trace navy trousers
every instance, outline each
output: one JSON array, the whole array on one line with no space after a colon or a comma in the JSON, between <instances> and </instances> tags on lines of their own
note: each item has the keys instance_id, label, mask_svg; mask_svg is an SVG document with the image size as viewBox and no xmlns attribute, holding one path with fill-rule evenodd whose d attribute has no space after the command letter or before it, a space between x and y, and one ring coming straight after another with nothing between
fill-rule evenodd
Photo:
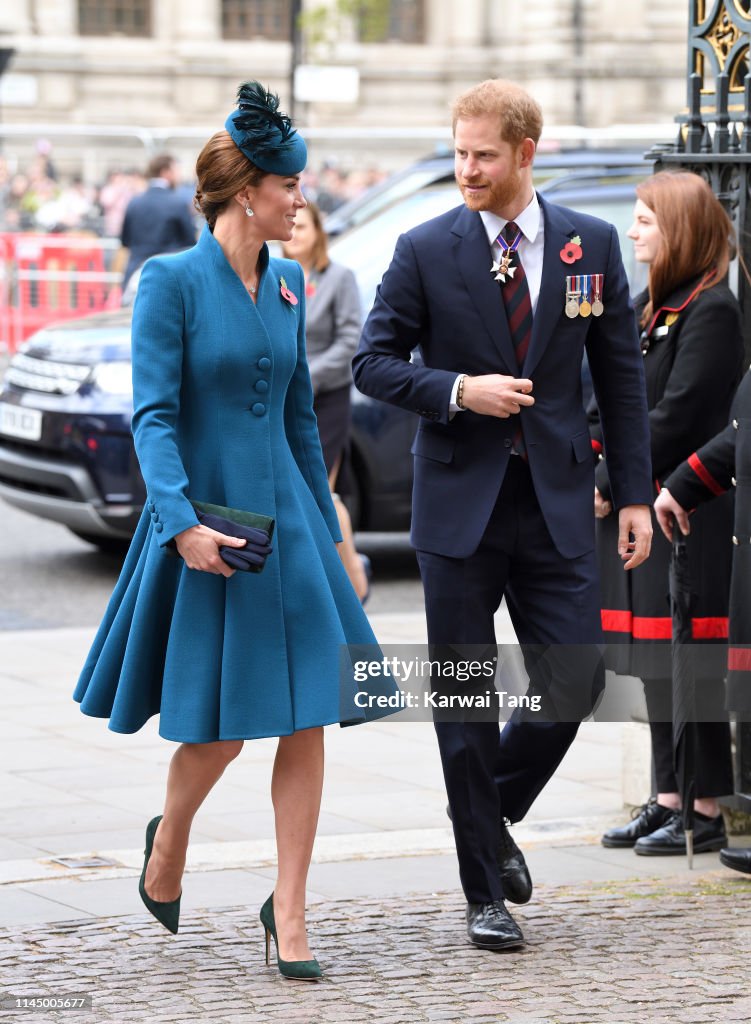
<instances>
[{"instance_id":1,"label":"navy trousers","mask_svg":"<svg viewBox=\"0 0 751 1024\"><path fill-rule=\"evenodd\" d=\"M496 862L502 817L514 822L522 819L558 766L577 733L579 722L591 709L604 686L600 600L595 550L575 559L563 559L552 542L537 501L528 465L520 456L512 456L491 518L477 552L463 560L421 551L417 553L425 594L428 634L431 649L443 657L452 645L474 645L495 652L494 616L504 596L530 677L530 690L549 696L552 713L536 718L534 713L516 710L501 731L497 721L439 721L435 723L455 837L462 885L468 902L483 903L505 898ZM568 706L572 691L577 691L577 699Z\"/></svg>"}]
</instances>

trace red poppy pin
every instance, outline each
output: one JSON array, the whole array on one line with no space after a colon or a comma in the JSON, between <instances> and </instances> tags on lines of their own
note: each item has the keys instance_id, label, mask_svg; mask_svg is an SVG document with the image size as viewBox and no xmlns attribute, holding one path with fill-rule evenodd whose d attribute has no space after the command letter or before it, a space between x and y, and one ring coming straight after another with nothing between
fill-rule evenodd
<instances>
[{"instance_id":1,"label":"red poppy pin","mask_svg":"<svg viewBox=\"0 0 751 1024\"><path fill-rule=\"evenodd\" d=\"M563 262L567 264L572 264L583 257L583 253L581 243L581 239L578 235L574 235L564 246L560 253L560 257Z\"/></svg>"},{"instance_id":2,"label":"red poppy pin","mask_svg":"<svg viewBox=\"0 0 751 1024\"><path fill-rule=\"evenodd\" d=\"M305 288L305 294L306 298L311 298L315 295L317 288L315 281L307 281Z\"/></svg>"},{"instance_id":3,"label":"red poppy pin","mask_svg":"<svg viewBox=\"0 0 751 1024\"><path fill-rule=\"evenodd\" d=\"M295 306L298 304L298 300L294 293L288 288L285 278L282 276L280 279L280 292L282 296L290 305Z\"/></svg>"}]
</instances>

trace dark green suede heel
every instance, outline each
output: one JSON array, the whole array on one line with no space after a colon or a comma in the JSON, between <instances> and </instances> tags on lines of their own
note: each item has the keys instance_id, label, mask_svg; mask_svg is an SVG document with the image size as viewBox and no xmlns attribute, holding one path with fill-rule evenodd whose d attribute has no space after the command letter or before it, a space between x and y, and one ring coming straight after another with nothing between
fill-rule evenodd
<instances>
[{"instance_id":1,"label":"dark green suede heel","mask_svg":"<svg viewBox=\"0 0 751 1024\"><path fill-rule=\"evenodd\" d=\"M317 981L322 978L322 972L318 960L298 961L285 961L280 958L278 952L278 942L276 932L273 905L273 892L262 907L260 913L260 918L265 930L266 956L266 966L270 964L270 937L273 936L277 951L277 962L279 970L283 977L294 980Z\"/></svg>"},{"instance_id":2,"label":"dark green suede heel","mask_svg":"<svg viewBox=\"0 0 751 1024\"><path fill-rule=\"evenodd\" d=\"M161 814L150 821L146 830L145 855L144 864L139 884L139 893L144 904L151 914L166 928L173 934L177 934L179 922L181 895L172 901L159 902L153 899L148 895L145 889L145 882L146 872L153 845L156 832L162 818Z\"/></svg>"}]
</instances>

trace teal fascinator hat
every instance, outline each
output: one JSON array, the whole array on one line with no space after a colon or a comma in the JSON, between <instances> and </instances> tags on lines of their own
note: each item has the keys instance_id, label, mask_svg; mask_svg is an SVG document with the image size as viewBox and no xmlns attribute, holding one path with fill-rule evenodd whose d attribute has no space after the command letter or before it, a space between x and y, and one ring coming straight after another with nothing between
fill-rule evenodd
<instances>
[{"instance_id":1,"label":"teal fascinator hat","mask_svg":"<svg viewBox=\"0 0 751 1024\"><path fill-rule=\"evenodd\" d=\"M238 108L229 115L224 125L237 146L252 163L266 172L282 176L298 175L304 168L307 161L307 150L305 142L293 127L290 118L279 111L279 97L269 92L258 81L249 81L240 86L237 99Z\"/></svg>"}]
</instances>

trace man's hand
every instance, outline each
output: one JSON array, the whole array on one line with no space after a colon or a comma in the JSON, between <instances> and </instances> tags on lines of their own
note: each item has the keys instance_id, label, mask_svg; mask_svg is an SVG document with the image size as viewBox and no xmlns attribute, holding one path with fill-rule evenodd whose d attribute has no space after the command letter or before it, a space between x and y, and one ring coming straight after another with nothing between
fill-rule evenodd
<instances>
[{"instance_id":1,"label":"man's hand","mask_svg":"<svg viewBox=\"0 0 751 1024\"><path fill-rule=\"evenodd\" d=\"M594 496L594 509L595 517L599 519L607 517L612 511L612 506L611 502L604 499L601 493L597 487L595 487Z\"/></svg>"},{"instance_id":2,"label":"man's hand","mask_svg":"<svg viewBox=\"0 0 751 1024\"><path fill-rule=\"evenodd\" d=\"M220 546L243 547L246 543L245 539L228 536L202 525L196 525L176 535L174 539L178 550L188 568L222 575L228 578L234 575L235 570L225 563L219 552Z\"/></svg>"},{"instance_id":3,"label":"man's hand","mask_svg":"<svg viewBox=\"0 0 751 1024\"><path fill-rule=\"evenodd\" d=\"M667 489L663 487L654 504L654 510L659 525L666 538L672 543L673 522L677 522L681 533L686 537L690 532L690 527L688 514Z\"/></svg>"},{"instance_id":4,"label":"man's hand","mask_svg":"<svg viewBox=\"0 0 751 1024\"><path fill-rule=\"evenodd\" d=\"M621 508L618 515L619 523L618 552L624 563L624 569L628 570L636 567L644 562L649 555L651 547L652 533L651 513L648 505L632 505Z\"/></svg>"},{"instance_id":5,"label":"man's hand","mask_svg":"<svg viewBox=\"0 0 751 1024\"><path fill-rule=\"evenodd\" d=\"M463 407L479 414L507 418L519 412L521 407L533 405L535 400L531 395L533 384L531 380L498 374L490 374L478 376L465 376L463 391Z\"/></svg>"}]
</instances>

